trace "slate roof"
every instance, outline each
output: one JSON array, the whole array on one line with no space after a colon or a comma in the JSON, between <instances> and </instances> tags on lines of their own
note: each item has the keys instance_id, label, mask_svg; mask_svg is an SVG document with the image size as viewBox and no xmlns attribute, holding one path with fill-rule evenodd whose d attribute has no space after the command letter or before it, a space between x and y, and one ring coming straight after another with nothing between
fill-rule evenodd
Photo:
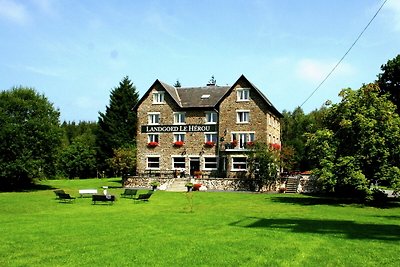
<instances>
[{"instance_id":1,"label":"slate roof","mask_svg":"<svg viewBox=\"0 0 400 267\"><path fill-rule=\"evenodd\" d=\"M236 85L239 81L243 79L249 83L262 98L270 109L272 113L279 117L283 117L281 113L277 110L263 93L242 74L241 77L231 86L225 86L209 85L202 87L175 87L162 82L157 79L154 83L145 94L138 102L134 108L135 110L149 94L152 88L157 84L161 85L165 90L172 98L180 108L186 109L207 108L207 109L216 108ZM209 95L209 97L202 97L206 95Z\"/></svg>"},{"instance_id":2,"label":"slate roof","mask_svg":"<svg viewBox=\"0 0 400 267\"><path fill-rule=\"evenodd\" d=\"M186 87L176 88L181 100L180 104L182 108L214 108L221 99L223 98L230 88L230 86L209 86L205 87ZM209 97L205 96L209 95Z\"/></svg>"}]
</instances>

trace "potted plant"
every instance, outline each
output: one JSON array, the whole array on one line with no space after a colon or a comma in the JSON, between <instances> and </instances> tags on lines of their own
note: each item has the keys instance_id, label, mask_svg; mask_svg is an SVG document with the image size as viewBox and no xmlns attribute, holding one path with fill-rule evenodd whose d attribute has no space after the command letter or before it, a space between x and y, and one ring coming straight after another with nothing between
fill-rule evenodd
<instances>
[{"instance_id":1,"label":"potted plant","mask_svg":"<svg viewBox=\"0 0 400 267\"><path fill-rule=\"evenodd\" d=\"M278 191L280 192L278 193L285 193L286 191L286 187L280 187Z\"/></svg>"},{"instance_id":2,"label":"potted plant","mask_svg":"<svg viewBox=\"0 0 400 267\"><path fill-rule=\"evenodd\" d=\"M185 144L184 143L183 141L177 141L173 143L173 146L176 147L181 147Z\"/></svg>"},{"instance_id":3,"label":"potted plant","mask_svg":"<svg viewBox=\"0 0 400 267\"><path fill-rule=\"evenodd\" d=\"M158 142L150 142L146 145L150 148L154 148L154 147L158 146Z\"/></svg>"},{"instance_id":4,"label":"potted plant","mask_svg":"<svg viewBox=\"0 0 400 267\"><path fill-rule=\"evenodd\" d=\"M190 192L191 191L193 187L193 183L189 182L184 185L187 187L187 192Z\"/></svg>"},{"instance_id":5,"label":"potted plant","mask_svg":"<svg viewBox=\"0 0 400 267\"><path fill-rule=\"evenodd\" d=\"M249 148L253 147L254 146L254 142L252 141L250 141L246 143L246 147Z\"/></svg>"},{"instance_id":6,"label":"potted plant","mask_svg":"<svg viewBox=\"0 0 400 267\"><path fill-rule=\"evenodd\" d=\"M160 187L160 182L156 181L153 181L149 184L152 186L152 190L155 191L156 190L159 185Z\"/></svg>"},{"instance_id":7,"label":"potted plant","mask_svg":"<svg viewBox=\"0 0 400 267\"><path fill-rule=\"evenodd\" d=\"M202 172L203 171L194 171L194 176L197 178L201 178Z\"/></svg>"},{"instance_id":8,"label":"potted plant","mask_svg":"<svg viewBox=\"0 0 400 267\"><path fill-rule=\"evenodd\" d=\"M215 145L215 142L211 141L207 141L206 143L205 141L205 147L211 148L212 147Z\"/></svg>"},{"instance_id":9,"label":"potted plant","mask_svg":"<svg viewBox=\"0 0 400 267\"><path fill-rule=\"evenodd\" d=\"M194 184L193 187L193 191L199 191L199 190L202 185L203 184L197 183L199 184Z\"/></svg>"},{"instance_id":10,"label":"potted plant","mask_svg":"<svg viewBox=\"0 0 400 267\"><path fill-rule=\"evenodd\" d=\"M238 143L237 140L233 140L231 143L231 147L232 149L236 147Z\"/></svg>"}]
</instances>

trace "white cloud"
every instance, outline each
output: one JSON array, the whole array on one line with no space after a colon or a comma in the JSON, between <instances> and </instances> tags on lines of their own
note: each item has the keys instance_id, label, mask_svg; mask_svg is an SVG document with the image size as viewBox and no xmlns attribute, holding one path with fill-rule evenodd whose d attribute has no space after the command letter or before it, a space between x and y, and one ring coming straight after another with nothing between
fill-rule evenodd
<instances>
[{"instance_id":1,"label":"white cloud","mask_svg":"<svg viewBox=\"0 0 400 267\"><path fill-rule=\"evenodd\" d=\"M394 28L396 31L400 31L400 0L390 0L392 1L387 1L384 8L386 12L387 10L389 14L390 23L393 24Z\"/></svg>"},{"instance_id":2,"label":"white cloud","mask_svg":"<svg viewBox=\"0 0 400 267\"><path fill-rule=\"evenodd\" d=\"M28 71L33 73L36 74L53 77L59 77L61 76L60 72L56 70L53 68L43 67L25 66L23 67Z\"/></svg>"},{"instance_id":3,"label":"white cloud","mask_svg":"<svg viewBox=\"0 0 400 267\"><path fill-rule=\"evenodd\" d=\"M296 74L299 78L312 83L316 83L321 82L326 77L336 64L336 63L331 61L329 62L320 61L313 59L302 59L297 63L296 70ZM335 70L332 75L336 75L347 76L353 74L354 70L352 66L348 64L342 62Z\"/></svg>"},{"instance_id":4,"label":"white cloud","mask_svg":"<svg viewBox=\"0 0 400 267\"><path fill-rule=\"evenodd\" d=\"M11 21L21 24L25 24L29 19L29 15L27 11L25 6L21 4L14 1L8 0L0 0L0 18L4 18Z\"/></svg>"}]
</instances>

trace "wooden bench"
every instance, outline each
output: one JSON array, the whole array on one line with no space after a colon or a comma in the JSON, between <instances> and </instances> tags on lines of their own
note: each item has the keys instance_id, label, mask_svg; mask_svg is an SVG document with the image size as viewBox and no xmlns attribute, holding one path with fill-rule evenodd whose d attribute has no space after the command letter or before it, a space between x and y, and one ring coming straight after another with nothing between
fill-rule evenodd
<instances>
[{"instance_id":1,"label":"wooden bench","mask_svg":"<svg viewBox=\"0 0 400 267\"><path fill-rule=\"evenodd\" d=\"M92 195L92 200L93 204L96 204L96 202L107 202L111 204L113 204L115 200L115 196L113 195Z\"/></svg>"},{"instance_id":2,"label":"wooden bench","mask_svg":"<svg viewBox=\"0 0 400 267\"><path fill-rule=\"evenodd\" d=\"M136 195L138 191L137 189L130 189L126 188L124 192L124 193L121 194L121 197L126 197L133 198L135 195L136 197Z\"/></svg>"},{"instance_id":3,"label":"wooden bench","mask_svg":"<svg viewBox=\"0 0 400 267\"><path fill-rule=\"evenodd\" d=\"M98 194L98 193L97 189L80 189L79 191L80 197L83 197L85 195L91 195Z\"/></svg>"}]
</instances>

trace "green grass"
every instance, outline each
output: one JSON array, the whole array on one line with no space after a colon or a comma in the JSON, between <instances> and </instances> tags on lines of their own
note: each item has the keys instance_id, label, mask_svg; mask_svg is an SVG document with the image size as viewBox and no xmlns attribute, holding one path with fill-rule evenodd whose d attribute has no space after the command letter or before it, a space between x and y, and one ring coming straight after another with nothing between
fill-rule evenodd
<instances>
[{"instance_id":1,"label":"green grass","mask_svg":"<svg viewBox=\"0 0 400 267\"><path fill-rule=\"evenodd\" d=\"M43 182L41 190L17 193L0 193L0 223L1 229L0 256L0 266L192 266L351 266L398 266L400 249L400 207L381 209L360 205L339 203L298 195L241 193L235 192L192 192L193 213L186 193L178 193L157 191L148 202L135 204L132 200L119 198L114 205L92 205L90 198L77 198L73 204L63 204L55 200L53 188L61 188L77 197L79 188L97 188L101 191L101 186L108 185L110 192L118 196L123 191L117 179L92 179L88 180L60 180Z\"/></svg>"}]
</instances>

